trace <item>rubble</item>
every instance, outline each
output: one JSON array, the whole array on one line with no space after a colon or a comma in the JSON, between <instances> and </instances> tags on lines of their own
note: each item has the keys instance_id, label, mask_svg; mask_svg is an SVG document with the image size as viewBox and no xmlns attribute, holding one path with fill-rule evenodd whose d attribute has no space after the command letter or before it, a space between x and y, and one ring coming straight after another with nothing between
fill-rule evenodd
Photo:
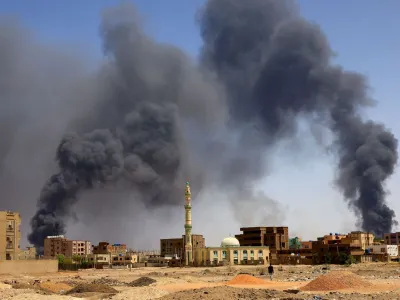
<instances>
[{"instance_id":1,"label":"rubble","mask_svg":"<svg viewBox=\"0 0 400 300\"><path fill-rule=\"evenodd\" d=\"M141 287L148 286L156 282L156 280L149 277L140 277L140 278L129 283L127 285L131 287Z\"/></svg>"},{"instance_id":2,"label":"rubble","mask_svg":"<svg viewBox=\"0 0 400 300\"><path fill-rule=\"evenodd\" d=\"M124 282L119 281L115 279L111 279L106 277L101 277L103 278L96 279L91 282L91 284L96 284L112 286L125 286L128 285Z\"/></svg>"}]
</instances>

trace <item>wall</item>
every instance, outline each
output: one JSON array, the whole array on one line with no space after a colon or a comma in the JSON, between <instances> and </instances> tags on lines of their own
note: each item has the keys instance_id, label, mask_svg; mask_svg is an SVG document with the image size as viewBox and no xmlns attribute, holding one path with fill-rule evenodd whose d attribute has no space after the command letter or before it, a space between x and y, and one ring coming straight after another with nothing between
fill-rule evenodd
<instances>
[{"instance_id":1,"label":"wall","mask_svg":"<svg viewBox=\"0 0 400 300\"><path fill-rule=\"evenodd\" d=\"M0 263L0 274L23 274L27 273L31 274L46 273L53 273L58 272L58 260L11 260L5 261L1 260Z\"/></svg>"}]
</instances>

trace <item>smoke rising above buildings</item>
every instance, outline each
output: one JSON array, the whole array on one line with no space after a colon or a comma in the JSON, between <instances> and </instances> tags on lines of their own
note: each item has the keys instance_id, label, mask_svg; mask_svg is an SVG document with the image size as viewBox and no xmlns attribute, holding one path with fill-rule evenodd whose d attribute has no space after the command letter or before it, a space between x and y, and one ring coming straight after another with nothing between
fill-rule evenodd
<instances>
[{"instance_id":1,"label":"smoke rising above buildings","mask_svg":"<svg viewBox=\"0 0 400 300\"><path fill-rule=\"evenodd\" d=\"M275 0L208 0L199 14L199 27L203 42L199 62L194 61L179 49L172 46L158 43L145 34L134 6L126 3L107 9L103 12L100 30L104 48L105 60L95 74L84 79L86 92L71 94L87 106L81 113L69 117L69 128L74 132L64 135L56 150L57 170L44 185L39 198L37 210L31 221L32 231L29 237L30 242L40 247L45 236L66 233L66 223L71 216L78 201L97 201L94 197L81 197L86 191L103 187L128 190L135 194L134 201L140 201L149 209L172 205L182 204L183 184L189 178L193 183L193 191L216 188L229 192L238 215L246 200L265 198L278 211L275 201L253 191L252 186L268 174L267 164L271 150L281 139L292 139L298 132L298 120L305 117L309 123L325 126L333 135L334 154L338 159L336 184L361 222L361 227L379 235L390 230L396 224L395 215L385 201L385 180L393 173L397 160L397 140L384 126L362 118L362 109L373 104L369 97L367 82L361 74L347 72L332 62L332 51L326 37L317 25L307 21L300 16L293 1Z\"/></svg>"}]
</instances>

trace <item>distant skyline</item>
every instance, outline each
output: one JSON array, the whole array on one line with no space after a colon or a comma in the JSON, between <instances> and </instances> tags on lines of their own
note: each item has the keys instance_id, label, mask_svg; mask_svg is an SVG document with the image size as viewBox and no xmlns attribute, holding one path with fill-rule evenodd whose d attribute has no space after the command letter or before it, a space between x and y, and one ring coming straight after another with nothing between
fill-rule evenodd
<instances>
[{"instance_id":1,"label":"distant skyline","mask_svg":"<svg viewBox=\"0 0 400 300\"><path fill-rule=\"evenodd\" d=\"M400 9L400 1L396 0L377 1L373 0L333 1L297 0L303 17L320 25L337 54L336 62L347 69L359 72L368 76L374 97L379 104L366 112L366 116L382 122L400 139L400 124L398 120L400 86L397 84L400 67L400 20L397 15ZM267 195L281 204L285 217L280 221L270 217L270 221L280 222L289 227L289 234L308 240L332 232L346 232L356 229L355 224L356 219L332 184L334 177L334 158L326 155L316 147L315 142L311 140L296 156L284 152L284 147L277 150L271 166L271 174L263 180L259 187ZM98 31L101 9L121 2L110 0L86 1L73 0L65 1L39 0L35 1L17 1L5 0L0 5L0 16L15 18L37 35L39 40L83 53L95 61L101 59L102 51ZM194 58L198 55L202 43L195 20L196 11L206 1L196 0L137 0L133 2L144 19L148 33L158 41L175 45ZM201 196L202 201L198 203L193 197L193 233L204 234L207 245L218 245L221 239L226 236L239 233L240 223L235 219L224 196L219 194L218 202L214 199L215 195L211 193ZM149 248L158 247L159 238L183 235L184 195L182 195L182 219L178 219L171 223L167 231L162 231L164 225L156 218L160 211L149 212L143 225L143 235L152 236L132 238L127 228L127 240L111 242L125 242L134 248L140 248L140 242ZM74 221L66 235L71 238L91 239L95 243L102 239L101 235L107 224L101 224L91 229L90 218L82 223ZM390 192L387 197L388 202L400 221L400 188L399 184L400 176L398 171L391 177L386 186ZM118 220L122 228L139 225L132 220L125 221ZM23 234L27 235L29 215L23 215ZM82 236L81 226L87 227L88 236ZM196 183L191 180L192 192L196 190ZM37 196L33 195L28 201L36 201ZM41 187L32 187L38 194ZM160 230L155 233L152 229L160 226ZM264 210L270 209L259 204Z\"/></svg>"}]
</instances>

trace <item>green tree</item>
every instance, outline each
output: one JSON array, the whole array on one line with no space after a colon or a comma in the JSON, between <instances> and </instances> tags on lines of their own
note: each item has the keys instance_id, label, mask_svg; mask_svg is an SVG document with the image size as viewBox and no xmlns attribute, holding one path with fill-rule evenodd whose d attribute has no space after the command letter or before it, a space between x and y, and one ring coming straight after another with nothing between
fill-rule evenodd
<instances>
[{"instance_id":1,"label":"green tree","mask_svg":"<svg viewBox=\"0 0 400 300\"><path fill-rule=\"evenodd\" d=\"M83 258L79 255L73 255L72 257L72 261L77 263L81 263L82 259Z\"/></svg>"},{"instance_id":2,"label":"green tree","mask_svg":"<svg viewBox=\"0 0 400 300\"><path fill-rule=\"evenodd\" d=\"M318 264L320 263L319 258L319 257L318 253L314 253L313 252L312 257L313 264Z\"/></svg>"},{"instance_id":3,"label":"green tree","mask_svg":"<svg viewBox=\"0 0 400 300\"><path fill-rule=\"evenodd\" d=\"M62 263L67 264L72 264L73 262L71 258L64 258L64 262Z\"/></svg>"},{"instance_id":4,"label":"green tree","mask_svg":"<svg viewBox=\"0 0 400 300\"><path fill-rule=\"evenodd\" d=\"M339 255L338 259L340 264L346 265L350 265L356 263L356 262L355 258L351 255L346 254L348 253L340 252Z\"/></svg>"},{"instance_id":5,"label":"green tree","mask_svg":"<svg viewBox=\"0 0 400 300\"><path fill-rule=\"evenodd\" d=\"M325 264L331 264L332 262L332 256L330 252L327 252L324 256L324 260Z\"/></svg>"},{"instance_id":6,"label":"green tree","mask_svg":"<svg viewBox=\"0 0 400 300\"><path fill-rule=\"evenodd\" d=\"M356 260L354 256L350 255L349 254L345 263L347 265L355 264L356 262Z\"/></svg>"},{"instance_id":7,"label":"green tree","mask_svg":"<svg viewBox=\"0 0 400 300\"><path fill-rule=\"evenodd\" d=\"M301 244L299 239L300 238L296 237L289 240L289 248L292 249L296 249L296 250L301 248Z\"/></svg>"},{"instance_id":8,"label":"green tree","mask_svg":"<svg viewBox=\"0 0 400 300\"><path fill-rule=\"evenodd\" d=\"M59 264L64 264L65 260L65 256L61 254L59 254L55 257L58 259Z\"/></svg>"}]
</instances>

